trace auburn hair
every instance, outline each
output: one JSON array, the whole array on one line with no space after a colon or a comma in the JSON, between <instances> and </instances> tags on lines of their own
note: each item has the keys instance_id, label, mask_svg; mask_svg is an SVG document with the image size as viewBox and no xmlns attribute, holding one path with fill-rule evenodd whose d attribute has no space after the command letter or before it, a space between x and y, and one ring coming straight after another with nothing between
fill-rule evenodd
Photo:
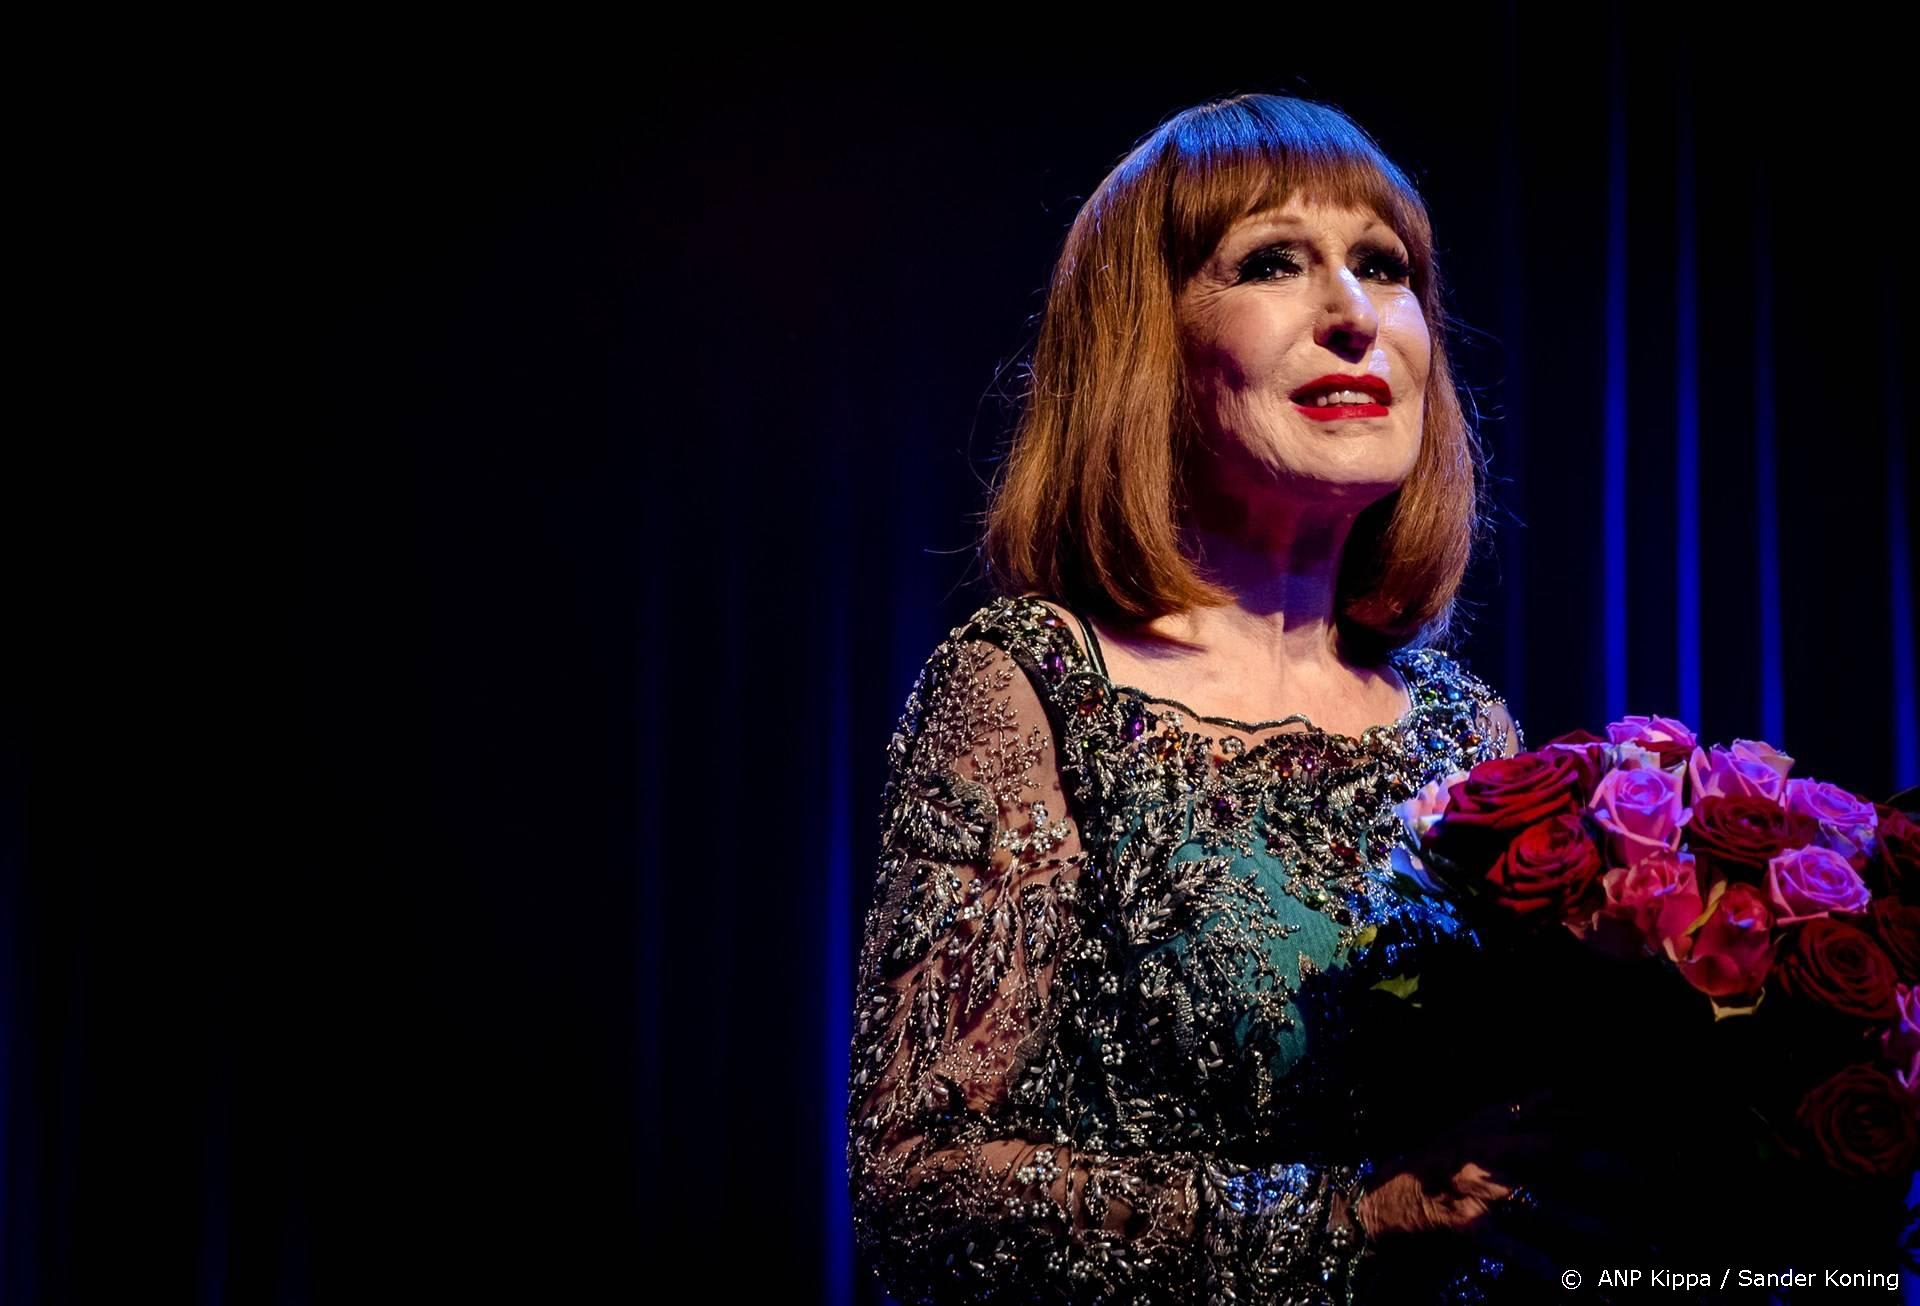
<instances>
[{"instance_id":1,"label":"auburn hair","mask_svg":"<svg viewBox=\"0 0 1920 1306\"><path fill-rule=\"evenodd\" d=\"M1255 93L1201 103L1168 119L1136 144L1079 208L1053 271L1010 446L991 491L980 548L994 589L1001 594L1043 593L1125 625L1233 600L1180 545L1197 430L1183 368L1174 312L1179 292L1237 220L1298 197L1308 202L1373 211L1404 240L1410 254L1411 282L1430 328L1431 350L1421 445L1413 471L1399 489L1359 513L1345 546L1336 585L1336 648L1350 662L1372 666L1398 647L1446 639L1461 582L1484 531L1484 457L1462 411L1444 344L1445 315L1428 214L1413 185L1364 130L1335 108L1294 97Z\"/></svg>"}]
</instances>

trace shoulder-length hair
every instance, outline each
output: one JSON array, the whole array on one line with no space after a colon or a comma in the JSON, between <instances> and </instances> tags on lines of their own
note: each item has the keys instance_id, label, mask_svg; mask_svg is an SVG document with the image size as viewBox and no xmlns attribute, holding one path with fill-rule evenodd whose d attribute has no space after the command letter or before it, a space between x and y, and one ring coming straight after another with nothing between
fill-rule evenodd
<instances>
[{"instance_id":1,"label":"shoulder-length hair","mask_svg":"<svg viewBox=\"0 0 1920 1306\"><path fill-rule=\"evenodd\" d=\"M981 550L998 593L1046 593L1124 624L1233 600L1180 544L1197 428L1184 374L1175 319L1177 295L1237 220L1299 196L1306 201L1373 211L1404 240L1432 341L1421 448L1407 481L1358 516L1345 548L1336 585L1336 645L1341 657L1368 666L1405 645L1445 639L1461 581L1483 532L1483 456L1462 412L1443 339L1445 318L1428 214L1412 183L1359 126L1335 108L1287 96L1247 94L1188 107L1141 140L1100 184L1075 216L1052 276L1012 442L991 495Z\"/></svg>"}]
</instances>

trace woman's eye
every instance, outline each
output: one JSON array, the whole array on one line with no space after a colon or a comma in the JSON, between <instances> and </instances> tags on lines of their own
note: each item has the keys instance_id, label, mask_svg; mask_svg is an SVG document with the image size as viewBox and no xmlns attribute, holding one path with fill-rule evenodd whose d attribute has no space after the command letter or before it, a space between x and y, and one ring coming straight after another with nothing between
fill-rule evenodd
<instances>
[{"instance_id":1,"label":"woman's eye","mask_svg":"<svg viewBox=\"0 0 1920 1306\"><path fill-rule=\"evenodd\" d=\"M1408 263L1391 252L1382 251L1369 258L1366 266L1384 272L1386 281L1395 283L1406 280L1410 275L1411 270Z\"/></svg>"},{"instance_id":2,"label":"woman's eye","mask_svg":"<svg viewBox=\"0 0 1920 1306\"><path fill-rule=\"evenodd\" d=\"M1297 273L1299 268L1291 253L1283 248L1272 248L1259 251L1248 257L1241 266L1240 277L1241 281L1271 279L1275 270L1284 270L1291 273Z\"/></svg>"},{"instance_id":3,"label":"woman's eye","mask_svg":"<svg viewBox=\"0 0 1920 1306\"><path fill-rule=\"evenodd\" d=\"M1273 280L1277 273L1296 274L1301 270L1292 252L1284 246L1256 251L1241 264L1240 281ZM1362 264L1363 277L1377 278L1389 285L1405 281L1410 275L1410 265L1390 251L1377 251L1369 255Z\"/></svg>"}]
</instances>

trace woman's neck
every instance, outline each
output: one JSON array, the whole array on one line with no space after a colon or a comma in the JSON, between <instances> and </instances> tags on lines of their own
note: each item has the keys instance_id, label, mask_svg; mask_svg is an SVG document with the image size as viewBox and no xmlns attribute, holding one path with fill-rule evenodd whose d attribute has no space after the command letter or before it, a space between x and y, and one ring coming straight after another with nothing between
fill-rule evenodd
<instances>
[{"instance_id":1,"label":"woman's neck","mask_svg":"<svg viewBox=\"0 0 1920 1306\"><path fill-rule=\"evenodd\" d=\"M1168 639L1201 648L1239 668L1263 670L1279 682L1346 669L1337 654L1335 601L1341 555L1353 524L1352 515L1290 512L1256 515L1238 503L1224 510L1216 507L1207 518L1182 523L1182 546L1201 567L1208 580L1233 594L1231 603L1172 615L1146 624L1137 631L1144 639Z\"/></svg>"}]
</instances>

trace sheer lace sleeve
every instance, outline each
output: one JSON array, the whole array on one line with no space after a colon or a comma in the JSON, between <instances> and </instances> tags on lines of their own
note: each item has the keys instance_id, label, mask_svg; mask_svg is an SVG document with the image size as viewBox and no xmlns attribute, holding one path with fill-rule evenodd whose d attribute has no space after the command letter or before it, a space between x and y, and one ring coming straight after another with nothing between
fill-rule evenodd
<instances>
[{"instance_id":1,"label":"sheer lace sleeve","mask_svg":"<svg viewBox=\"0 0 1920 1306\"><path fill-rule=\"evenodd\" d=\"M890 746L877 877L861 948L850 1072L848 1159L858 1245L892 1294L904 1301L1345 1302L1355 1258L1369 1246L1348 1212L1368 1171L1366 1166L1238 1165L1204 1150L1082 1147L1074 1108L1102 1078L1096 1039L1061 1053L1060 1030L1098 1028L1099 989L1117 993L1118 978L1103 964L1095 876L1061 786L1054 725L1027 670L993 641L960 637L944 643L920 674Z\"/></svg>"},{"instance_id":2,"label":"sheer lace sleeve","mask_svg":"<svg viewBox=\"0 0 1920 1306\"><path fill-rule=\"evenodd\" d=\"M1489 756L1513 756L1526 749L1520 725L1512 716L1504 699L1494 699L1488 706L1485 714L1488 734L1491 742Z\"/></svg>"}]
</instances>

